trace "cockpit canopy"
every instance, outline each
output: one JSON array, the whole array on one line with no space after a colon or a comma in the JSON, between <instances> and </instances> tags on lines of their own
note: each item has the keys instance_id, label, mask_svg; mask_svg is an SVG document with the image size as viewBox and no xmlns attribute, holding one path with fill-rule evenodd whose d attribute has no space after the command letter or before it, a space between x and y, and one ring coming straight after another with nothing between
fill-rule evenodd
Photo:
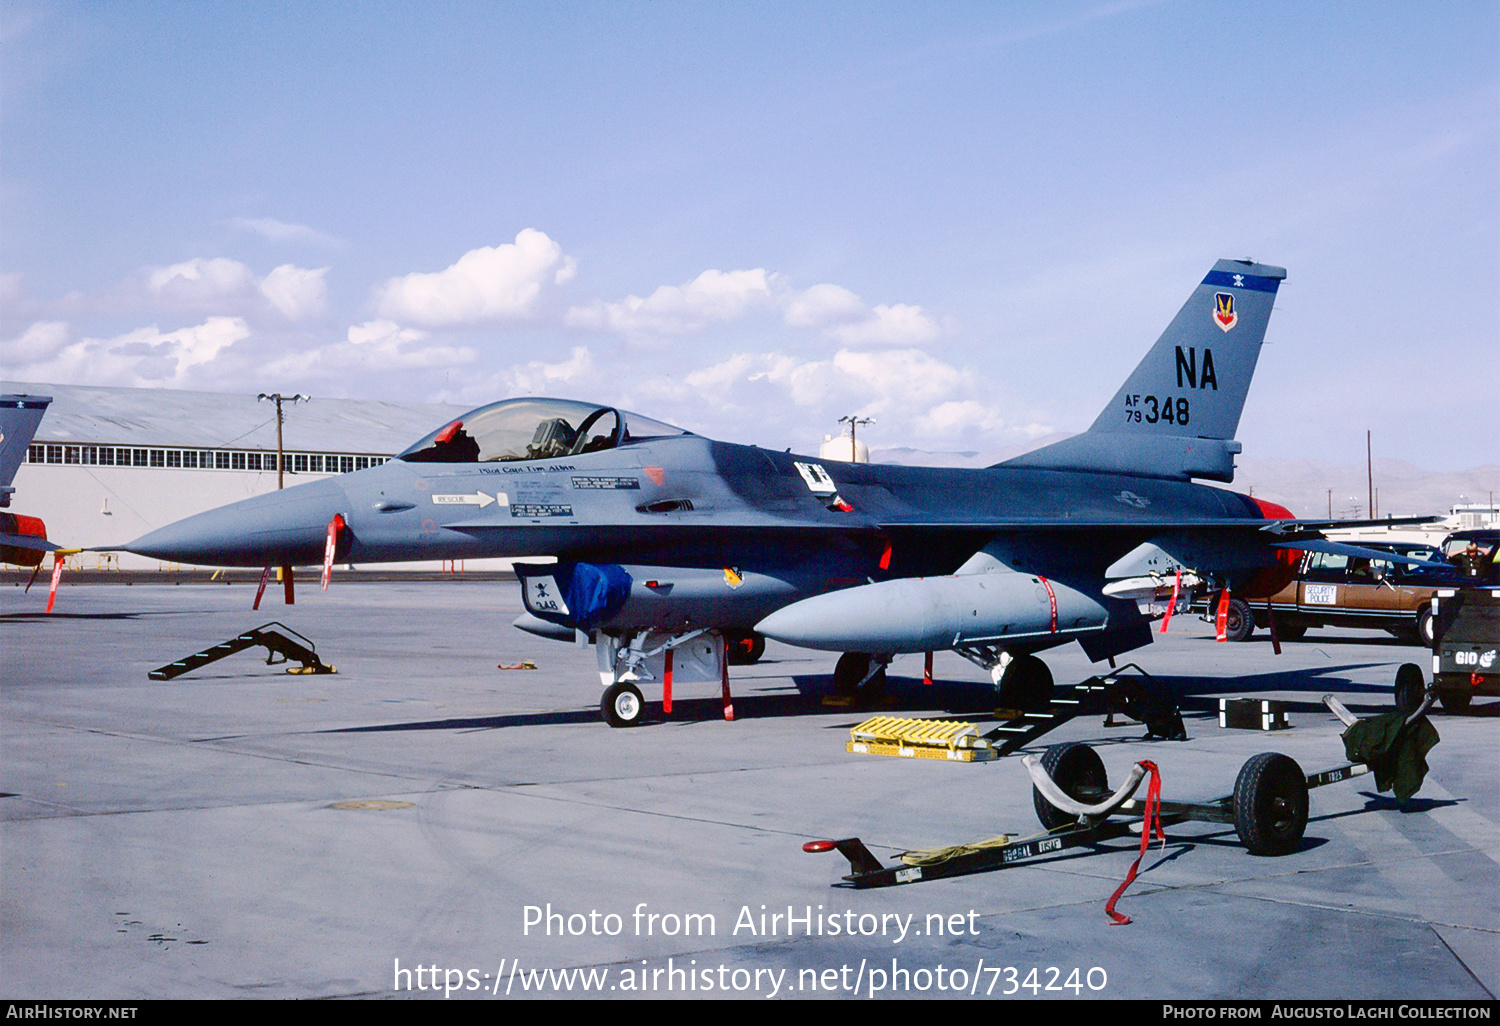
<instances>
[{"instance_id":1,"label":"cockpit canopy","mask_svg":"<svg viewBox=\"0 0 1500 1026\"><path fill-rule=\"evenodd\" d=\"M490 404L471 411L431 433L397 456L402 461L452 463L523 461L565 457L609 449L644 439L686 435L690 432L625 411L578 401L540 398L516 398Z\"/></svg>"}]
</instances>

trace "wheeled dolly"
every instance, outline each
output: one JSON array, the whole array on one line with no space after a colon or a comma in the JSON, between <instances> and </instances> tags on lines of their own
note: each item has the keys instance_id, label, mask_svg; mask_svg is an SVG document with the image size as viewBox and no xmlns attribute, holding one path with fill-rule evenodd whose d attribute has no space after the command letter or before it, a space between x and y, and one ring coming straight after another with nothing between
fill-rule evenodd
<instances>
[{"instance_id":1,"label":"wheeled dolly","mask_svg":"<svg viewBox=\"0 0 1500 1026\"><path fill-rule=\"evenodd\" d=\"M1102 760L1094 749L1080 741L1049 747L1039 760L1035 755L1022 759L1032 777L1034 808L1046 833L1014 841L1006 839L929 854L907 852L900 864L885 866L858 838L808 841L802 848L811 853L837 850L849 860L851 872L842 878L856 888L880 887L1000 869L1030 859L1143 831L1150 800L1133 797L1148 773L1148 764L1137 763L1125 784L1111 794ZM1306 775L1296 761L1281 753L1267 752L1252 757L1242 766L1231 795L1200 802L1158 801L1157 812L1161 826L1190 821L1232 824L1247 850L1254 855L1280 856L1298 849L1308 820L1309 790L1372 772L1369 764L1352 762ZM1357 719L1335 699L1326 695L1324 701L1348 725ZM1405 722L1414 723L1432 704L1429 697Z\"/></svg>"}]
</instances>

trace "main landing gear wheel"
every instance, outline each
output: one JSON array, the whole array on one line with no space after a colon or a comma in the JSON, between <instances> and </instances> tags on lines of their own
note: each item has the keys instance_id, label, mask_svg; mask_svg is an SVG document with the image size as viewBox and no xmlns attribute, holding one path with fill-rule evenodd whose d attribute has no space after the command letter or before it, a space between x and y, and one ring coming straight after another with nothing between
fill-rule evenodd
<instances>
[{"instance_id":1,"label":"main landing gear wheel","mask_svg":"<svg viewBox=\"0 0 1500 1026\"><path fill-rule=\"evenodd\" d=\"M1106 770L1097 752L1086 743L1070 742L1049 747L1043 755L1041 764L1051 778L1065 794L1084 804L1094 804L1109 795ZM1078 816L1057 809L1033 785L1033 803L1039 822L1049 831L1077 824Z\"/></svg>"},{"instance_id":2,"label":"main landing gear wheel","mask_svg":"<svg viewBox=\"0 0 1500 1026\"><path fill-rule=\"evenodd\" d=\"M631 682L615 682L605 689L601 702L601 713L606 722L612 727L627 727L637 725L641 720L645 705L641 691Z\"/></svg>"},{"instance_id":3,"label":"main landing gear wheel","mask_svg":"<svg viewBox=\"0 0 1500 1026\"><path fill-rule=\"evenodd\" d=\"M1051 702L1054 684L1050 670L1043 661L1034 655L1026 654L1013 658L1006 667L997 687L997 701L1002 707L1029 711L1045 709Z\"/></svg>"},{"instance_id":4,"label":"main landing gear wheel","mask_svg":"<svg viewBox=\"0 0 1500 1026\"><path fill-rule=\"evenodd\" d=\"M766 643L763 636L753 631L741 634L728 634L725 639L728 663L733 666L754 665L764 654Z\"/></svg>"},{"instance_id":5,"label":"main landing gear wheel","mask_svg":"<svg viewBox=\"0 0 1500 1026\"><path fill-rule=\"evenodd\" d=\"M1405 716L1409 717L1419 708L1424 698L1425 682L1421 668L1415 664L1407 663L1400 666L1395 677L1394 692L1396 708Z\"/></svg>"},{"instance_id":6,"label":"main landing gear wheel","mask_svg":"<svg viewBox=\"0 0 1500 1026\"><path fill-rule=\"evenodd\" d=\"M1236 780L1234 792L1234 814L1237 833L1249 852L1256 855L1277 856L1291 853L1300 845L1307 824L1309 803L1306 778L1296 761L1281 753L1263 753L1253 757L1244 764Z\"/></svg>"},{"instance_id":7,"label":"main landing gear wheel","mask_svg":"<svg viewBox=\"0 0 1500 1026\"><path fill-rule=\"evenodd\" d=\"M1226 641L1237 642L1248 640L1254 633L1255 625L1251 608L1245 601L1238 599L1231 599L1226 610L1225 625Z\"/></svg>"},{"instance_id":8,"label":"main landing gear wheel","mask_svg":"<svg viewBox=\"0 0 1500 1026\"><path fill-rule=\"evenodd\" d=\"M884 665L872 669L873 656L867 653L850 652L842 654L836 664L833 676L834 687L839 693L851 695L857 693L875 694L884 687L886 669Z\"/></svg>"}]
</instances>

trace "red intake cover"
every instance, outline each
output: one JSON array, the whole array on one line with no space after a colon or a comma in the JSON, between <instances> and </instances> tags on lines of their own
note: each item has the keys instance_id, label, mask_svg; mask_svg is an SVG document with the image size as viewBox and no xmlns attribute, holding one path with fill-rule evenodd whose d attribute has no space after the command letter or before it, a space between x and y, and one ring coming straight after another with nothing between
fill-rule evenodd
<instances>
[{"instance_id":1,"label":"red intake cover","mask_svg":"<svg viewBox=\"0 0 1500 1026\"><path fill-rule=\"evenodd\" d=\"M1295 580L1304 552L1296 549L1274 549L1277 566L1265 568L1257 572L1239 592L1242 598L1269 598ZM1250 501L1255 503L1267 520L1296 519L1290 511L1281 505L1251 497Z\"/></svg>"},{"instance_id":2,"label":"red intake cover","mask_svg":"<svg viewBox=\"0 0 1500 1026\"><path fill-rule=\"evenodd\" d=\"M0 513L0 534L11 534L33 536L45 540L47 536L45 526L42 520L38 518L5 513ZM39 566L46 554L44 550L0 545L0 562L32 567Z\"/></svg>"}]
</instances>

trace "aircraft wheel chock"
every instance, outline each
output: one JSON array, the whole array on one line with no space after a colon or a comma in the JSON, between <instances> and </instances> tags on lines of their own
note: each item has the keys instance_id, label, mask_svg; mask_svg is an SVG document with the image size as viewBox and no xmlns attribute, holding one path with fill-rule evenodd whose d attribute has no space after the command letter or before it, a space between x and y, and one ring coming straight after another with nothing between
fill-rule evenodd
<instances>
[{"instance_id":1,"label":"aircraft wheel chock","mask_svg":"<svg viewBox=\"0 0 1500 1026\"><path fill-rule=\"evenodd\" d=\"M642 694L636 686L629 682L616 682L605 689L601 702L601 713L606 722L612 727L627 727L637 725L641 720L644 710L644 702Z\"/></svg>"},{"instance_id":2,"label":"aircraft wheel chock","mask_svg":"<svg viewBox=\"0 0 1500 1026\"><path fill-rule=\"evenodd\" d=\"M1107 772L1097 752L1087 744L1079 741L1050 746L1044 753L1041 764L1055 783L1065 794L1084 804L1094 804L1109 794ZM1039 821L1048 831L1077 824L1078 816L1055 808L1033 785L1033 803Z\"/></svg>"},{"instance_id":3,"label":"aircraft wheel chock","mask_svg":"<svg viewBox=\"0 0 1500 1026\"><path fill-rule=\"evenodd\" d=\"M1030 711L1045 709L1052 699L1054 683L1050 670L1044 662L1035 655L1026 654L1014 657L1006 667L997 689L997 701L1002 707Z\"/></svg>"},{"instance_id":4,"label":"aircraft wheel chock","mask_svg":"<svg viewBox=\"0 0 1500 1026\"><path fill-rule=\"evenodd\" d=\"M1249 852L1256 855L1277 856L1290 853L1300 845L1307 824L1309 806L1306 778L1296 761L1281 753L1263 753L1253 757L1244 764L1237 778L1234 791L1234 814L1237 833Z\"/></svg>"}]
</instances>

